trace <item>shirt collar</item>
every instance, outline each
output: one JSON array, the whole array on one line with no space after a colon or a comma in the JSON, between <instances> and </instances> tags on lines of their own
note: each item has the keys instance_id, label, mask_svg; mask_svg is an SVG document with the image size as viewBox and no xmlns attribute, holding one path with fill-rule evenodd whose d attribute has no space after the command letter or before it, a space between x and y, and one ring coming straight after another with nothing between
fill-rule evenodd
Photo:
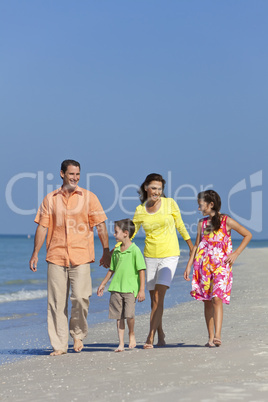
<instances>
[{"instance_id":1,"label":"shirt collar","mask_svg":"<svg viewBox=\"0 0 268 402\"><path fill-rule=\"evenodd\" d=\"M81 197L83 194L82 190L78 185L74 191L73 191L71 195L76 194L80 195ZM65 196L63 189L62 191L62 186L52 195L55 196L59 194L61 194Z\"/></svg>"},{"instance_id":2,"label":"shirt collar","mask_svg":"<svg viewBox=\"0 0 268 402\"><path fill-rule=\"evenodd\" d=\"M113 250L115 251L113 252L120 253L126 253L131 252L132 249L134 245L134 243L132 243L128 248L127 250L121 251L121 244Z\"/></svg>"}]
</instances>

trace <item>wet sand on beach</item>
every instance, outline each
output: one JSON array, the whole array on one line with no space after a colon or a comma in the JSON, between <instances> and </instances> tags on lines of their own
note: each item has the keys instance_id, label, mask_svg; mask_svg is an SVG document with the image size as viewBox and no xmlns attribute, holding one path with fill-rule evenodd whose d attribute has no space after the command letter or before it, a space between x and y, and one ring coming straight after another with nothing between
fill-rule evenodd
<instances>
[{"instance_id":1,"label":"wet sand on beach","mask_svg":"<svg viewBox=\"0 0 268 402\"><path fill-rule=\"evenodd\" d=\"M83 401L137 401L141 402L152 401L192 401L197 400L205 402L220 401L268 401L268 338L267 334L268 298L267 290L268 280L267 264L268 258L268 249L262 249L246 249L234 265L234 282L230 305L224 307L224 318L222 336L222 346L218 348L206 348L207 334L203 313L203 303L195 300L166 310L163 318L167 345L163 348L155 348L147 351L142 349L149 327L149 315L137 316L135 328L137 344L137 348L119 353L113 353L117 343L117 333L114 321L103 323L91 328L82 353L70 352L64 356L50 357L47 350L19 361L0 366L0 401L7 401Z\"/></svg>"}]
</instances>

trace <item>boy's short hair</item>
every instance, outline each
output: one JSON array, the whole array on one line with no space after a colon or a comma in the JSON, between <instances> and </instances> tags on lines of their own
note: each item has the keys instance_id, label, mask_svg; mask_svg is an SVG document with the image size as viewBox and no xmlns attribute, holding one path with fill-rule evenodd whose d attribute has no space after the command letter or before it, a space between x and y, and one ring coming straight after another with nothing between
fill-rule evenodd
<instances>
[{"instance_id":1,"label":"boy's short hair","mask_svg":"<svg viewBox=\"0 0 268 402\"><path fill-rule=\"evenodd\" d=\"M128 219L123 219L114 222L114 225L119 227L122 231L128 231L129 233L129 234L130 239L133 235L135 231L135 226L132 220Z\"/></svg>"}]
</instances>

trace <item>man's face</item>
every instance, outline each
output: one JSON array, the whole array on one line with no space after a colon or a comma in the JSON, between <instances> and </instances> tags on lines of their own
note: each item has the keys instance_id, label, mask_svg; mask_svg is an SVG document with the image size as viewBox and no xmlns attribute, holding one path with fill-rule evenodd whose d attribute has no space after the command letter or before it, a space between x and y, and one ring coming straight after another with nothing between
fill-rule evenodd
<instances>
[{"instance_id":1,"label":"man's face","mask_svg":"<svg viewBox=\"0 0 268 402\"><path fill-rule=\"evenodd\" d=\"M60 174L63 180L63 187L64 187L69 190L74 190L76 187L79 181L80 177L80 171L79 167L71 165L70 164L67 168L66 172L61 171Z\"/></svg>"}]
</instances>

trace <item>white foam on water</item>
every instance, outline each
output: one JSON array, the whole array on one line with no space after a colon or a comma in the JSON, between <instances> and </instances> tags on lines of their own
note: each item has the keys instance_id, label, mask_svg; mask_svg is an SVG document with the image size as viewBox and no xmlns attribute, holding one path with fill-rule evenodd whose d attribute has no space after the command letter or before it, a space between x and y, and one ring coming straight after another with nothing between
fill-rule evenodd
<instances>
[{"instance_id":1,"label":"white foam on water","mask_svg":"<svg viewBox=\"0 0 268 402\"><path fill-rule=\"evenodd\" d=\"M0 294L0 303L3 303L17 301L22 301L38 299L42 298L47 297L47 290L20 290L20 291L12 293Z\"/></svg>"}]
</instances>

